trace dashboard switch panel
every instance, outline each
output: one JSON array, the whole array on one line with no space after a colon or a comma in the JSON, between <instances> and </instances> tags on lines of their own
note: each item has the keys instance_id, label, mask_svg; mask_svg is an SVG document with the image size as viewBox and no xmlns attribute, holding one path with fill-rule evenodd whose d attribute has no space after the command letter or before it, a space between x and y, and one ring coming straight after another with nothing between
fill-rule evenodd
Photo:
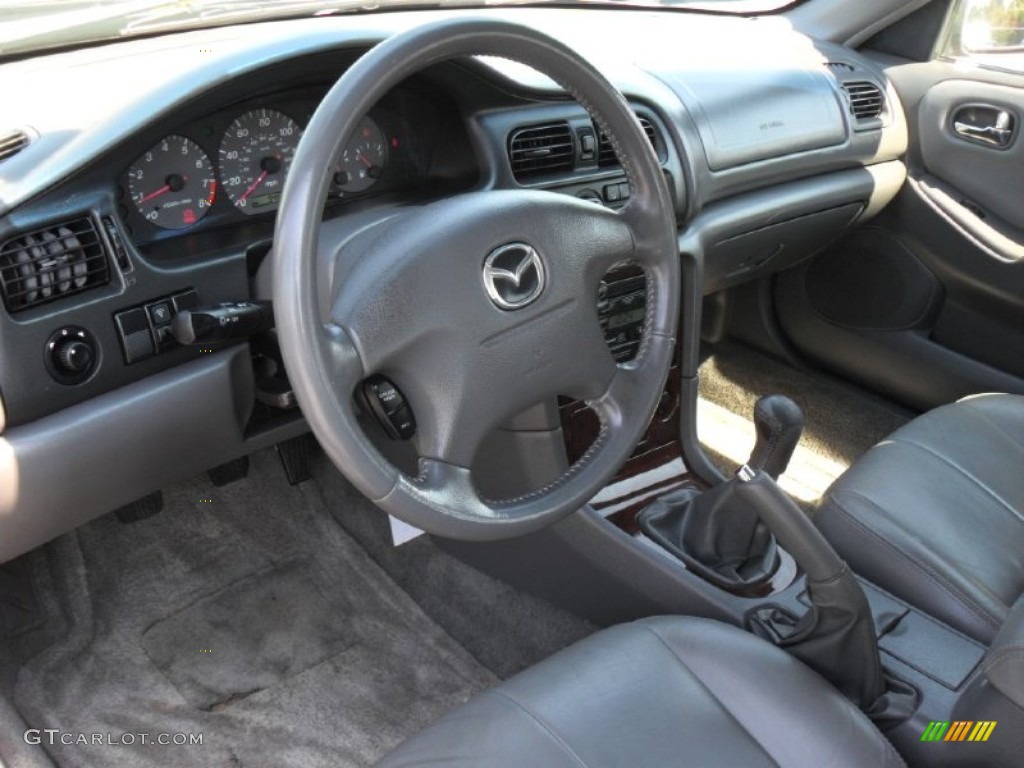
<instances>
[{"instance_id":1,"label":"dashboard switch panel","mask_svg":"<svg viewBox=\"0 0 1024 768\"><path fill-rule=\"evenodd\" d=\"M141 306L121 311L115 314L114 321L122 346L125 364L133 364L178 346L171 332L173 322L178 313L198 305L198 295L194 289L188 289L180 293L155 299Z\"/></svg>"}]
</instances>

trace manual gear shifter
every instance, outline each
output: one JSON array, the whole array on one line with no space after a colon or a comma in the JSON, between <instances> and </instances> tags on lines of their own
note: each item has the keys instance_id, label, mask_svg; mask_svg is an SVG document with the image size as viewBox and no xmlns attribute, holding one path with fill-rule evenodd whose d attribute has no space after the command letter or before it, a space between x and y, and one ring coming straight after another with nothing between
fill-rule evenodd
<instances>
[{"instance_id":1,"label":"manual gear shifter","mask_svg":"<svg viewBox=\"0 0 1024 768\"><path fill-rule=\"evenodd\" d=\"M793 400L783 395L774 394L759 398L754 407L754 420L756 432L756 442L747 466L754 470L761 470L776 480L786 469L801 436L805 421L802 410Z\"/></svg>"},{"instance_id":2,"label":"manual gear shifter","mask_svg":"<svg viewBox=\"0 0 1024 768\"><path fill-rule=\"evenodd\" d=\"M774 537L761 519L757 509L737 498L736 479L731 479L702 493L691 488L662 497L645 510L637 520L648 536L673 553L704 579L725 589L748 592L755 591L767 584L778 567L779 559ZM781 395L769 395L758 400L754 412L757 440L747 467L765 472L774 478L784 471L800 437L804 421L803 414L795 402Z\"/></svg>"}]
</instances>

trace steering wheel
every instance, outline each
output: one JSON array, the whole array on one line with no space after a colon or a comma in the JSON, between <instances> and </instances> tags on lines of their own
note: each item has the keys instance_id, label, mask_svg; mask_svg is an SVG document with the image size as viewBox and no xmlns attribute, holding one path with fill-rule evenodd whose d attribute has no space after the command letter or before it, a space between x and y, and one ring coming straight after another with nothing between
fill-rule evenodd
<instances>
[{"instance_id":1,"label":"steering wheel","mask_svg":"<svg viewBox=\"0 0 1024 768\"><path fill-rule=\"evenodd\" d=\"M339 470L366 496L390 514L428 532L454 538L486 541L533 532L580 508L607 483L632 452L655 410L672 360L679 307L680 275L673 206L657 157L623 96L592 66L560 42L527 27L501 21L473 19L432 23L386 39L355 62L329 91L302 136L281 196L274 239L273 296L283 359L300 406L316 437ZM504 57L526 64L554 79L584 106L611 141L632 189L629 204L616 212L564 194L524 189L473 191L426 205L390 210L366 225L335 228L321 221L336 157L359 121L389 90L417 71L444 60L476 55ZM485 436L508 419L559 394L586 401L601 420L600 434L586 454L555 481L519 498L496 500L481 497L469 468ZM402 473L379 453L358 423L354 392L373 374L384 375L398 386L416 417L419 476ZM641 347L633 362L617 365L605 343L596 312L598 285L609 268L624 261L640 265L646 274L647 302Z\"/></svg>"}]
</instances>

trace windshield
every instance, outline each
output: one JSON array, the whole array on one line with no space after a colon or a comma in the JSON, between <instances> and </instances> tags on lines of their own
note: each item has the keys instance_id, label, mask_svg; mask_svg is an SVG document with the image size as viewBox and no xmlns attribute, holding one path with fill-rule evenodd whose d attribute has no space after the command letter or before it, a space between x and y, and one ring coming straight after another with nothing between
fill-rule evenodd
<instances>
[{"instance_id":1,"label":"windshield","mask_svg":"<svg viewBox=\"0 0 1024 768\"><path fill-rule=\"evenodd\" d=\"M378 2L363 0L16 0L12 2L0 2L0 57L93 42L113 40L164 32L283 18L397 10L411 8L484 7L518 5L575 5L591 7L648 8L746 13L776 10L790 0L568 0L417 0L389 0Z\"/></svg>"}]
</instances>

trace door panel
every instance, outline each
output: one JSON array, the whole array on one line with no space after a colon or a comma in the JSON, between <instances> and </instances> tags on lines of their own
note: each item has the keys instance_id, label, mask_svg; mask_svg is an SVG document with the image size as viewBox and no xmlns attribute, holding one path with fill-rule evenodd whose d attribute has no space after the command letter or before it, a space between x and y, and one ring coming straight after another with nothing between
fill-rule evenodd
<instances>
[{"instance_id":1,"label":"door panel","mask_svg":"<svg viewBox=\"0 0 1024 768\"><path fill-rule=\"evenodd\" d=\"M1019 139L1021 107L1024 103L1024 94L1019 89L962 79L942 81L929 88L920 103L917 139L925 171L944 181L983 211L991 214L1018 228L1024 228L1024 143ZM1004 115L1009 121L1009 127L997 127Z\"/></svg>"}]
</instances>

